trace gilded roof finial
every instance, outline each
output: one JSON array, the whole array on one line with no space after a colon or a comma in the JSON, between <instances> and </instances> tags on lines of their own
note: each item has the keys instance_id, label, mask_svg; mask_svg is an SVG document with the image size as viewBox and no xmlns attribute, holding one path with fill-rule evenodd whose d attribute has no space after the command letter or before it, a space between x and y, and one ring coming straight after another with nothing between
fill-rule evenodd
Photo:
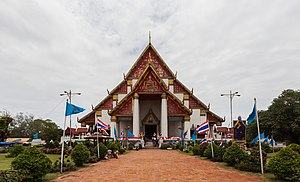
<instances>
[{"instance_id":1,"label":"gilded roof finial","mask_svg":"<svg viewBox=\"0 0 300 182\"><path fill-rule=\"evenodd\" d=\"M151 31L149 31L149 44L151 44Z\"/></svg>"}]
</instances>

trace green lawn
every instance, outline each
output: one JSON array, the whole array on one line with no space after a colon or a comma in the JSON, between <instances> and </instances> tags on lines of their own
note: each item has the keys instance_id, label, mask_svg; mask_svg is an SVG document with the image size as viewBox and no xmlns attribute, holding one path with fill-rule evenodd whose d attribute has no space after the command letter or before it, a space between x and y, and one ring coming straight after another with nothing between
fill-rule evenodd
<instances>
[{"instance_id":1,"label":"green lawn","mask_svg":"<svg viewBox=\"0 0 300 182\"><path fill-rule=\"evenodd\" d=\"M0 153L0 170L6 170L11 168L11 161L14 159L12 158L8 158L4 157L8 154L6 153Z\"/></svg>"},{"instance_id":2,"label":"green lawn","mask_svg":"<svg viewBox=\"0 0 300 182\"><path fill-rule=\"evenodd\" d=\"M10 167L12 160L15 158L8 158L4 157L9 153L0 153L0 170L7 170L11 168L11 165ZM56 160L59 160L60 156L61 155L55 154L46 154L47 157L49 157L53 164ZM70 155L69 157L65 159L65 161L68 160L72 161L71 160Z\"/></svg>"}]
</instances>

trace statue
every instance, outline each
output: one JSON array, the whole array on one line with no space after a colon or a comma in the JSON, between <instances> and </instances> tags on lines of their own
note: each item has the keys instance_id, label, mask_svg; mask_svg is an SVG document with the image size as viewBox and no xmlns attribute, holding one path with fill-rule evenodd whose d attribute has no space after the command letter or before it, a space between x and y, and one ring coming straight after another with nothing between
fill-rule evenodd
<instances>
[{"instance_id":1,"label":"statue","mask_svg":"<svg viewBox=\"0 0 300 182\"><path fill-rule=\"evenodd\" d=\"M244 123L241 118L241 116L239 116L238 119L234 125L235 126L236 136L235 138L238 140L245 140L245 133L246 127Z\"/></svg>"}]
</instances>

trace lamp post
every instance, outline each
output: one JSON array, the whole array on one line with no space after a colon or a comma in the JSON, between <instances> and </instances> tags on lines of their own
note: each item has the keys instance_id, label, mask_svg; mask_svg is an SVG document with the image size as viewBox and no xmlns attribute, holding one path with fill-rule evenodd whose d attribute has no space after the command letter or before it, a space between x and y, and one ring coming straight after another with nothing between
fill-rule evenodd
<instances>
[{"instance_id":1,"label":"lamp post","mask_svg":"<svg viewBox=\"0 0 300 182\"><path fill-rule=\"evenodd\" d=\"M233 126L232 111L232 100L234 96L238 96L238 97L242 95L238 94L238 92L237 91L233 93L232 92L230 89L230 93L225 94L221 94L221 96L229 96L230 100L230 111L231 121L230 119L231 125L231 129Z\"/></svg>"},{"instance_id":2,"label":"lamp post","mask_svg":"<svg viewBox=\"0 0 300 182\"><path fill-rule=\"evenodd\" d=\"M71 105L71 101L72 95L81 95L81 93L77 92L75 92L75 93L70 90L68 91L70 92L64 91L64 93L61 93L60 96L68 95L66 96L68 97L70 102L69 102ZM71 145L71 139L72 135L71 120L71 114L70 117L70 147Z\"/></svg>"},{"instance_id":3,"label":"lamp post","mask_svg":"<svg viewBox=\"0 0 300 182\"><path fill-rule=\"evenodd\" d=\"M125 129L126 133L126 147L128 151L128 131L130 128L129 124Z\"/></svg>"}]
</instances>

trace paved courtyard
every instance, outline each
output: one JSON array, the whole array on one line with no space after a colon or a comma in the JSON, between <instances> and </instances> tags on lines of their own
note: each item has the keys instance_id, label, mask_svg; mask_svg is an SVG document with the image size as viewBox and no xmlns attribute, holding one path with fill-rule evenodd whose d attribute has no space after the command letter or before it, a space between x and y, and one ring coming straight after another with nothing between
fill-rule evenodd
<instances>
[{"instance_id":1,"label":"paved courtyard","mask_svg":"<svg viewBox=\"0 0 300 182\"><path fill-rule=\"evenodd\" d=\"M77 171L71 172L54 180L58 182L64 181L67 182L79 182L83 181L87 182L106 181L181 181L207 181L238 182L242 181L246 182L250 181L252 182L261 181L263 180L256 176L251 176L229 169L218 167L218 164L209 161L197 159L196 157L181 154L177 151L172 151L148 149L149 150L132 151L125 155L120 155L118 159L112 159L108 161L100 162L91 165L91 166L83 168Z\"/></svg>"}]
</instances>

